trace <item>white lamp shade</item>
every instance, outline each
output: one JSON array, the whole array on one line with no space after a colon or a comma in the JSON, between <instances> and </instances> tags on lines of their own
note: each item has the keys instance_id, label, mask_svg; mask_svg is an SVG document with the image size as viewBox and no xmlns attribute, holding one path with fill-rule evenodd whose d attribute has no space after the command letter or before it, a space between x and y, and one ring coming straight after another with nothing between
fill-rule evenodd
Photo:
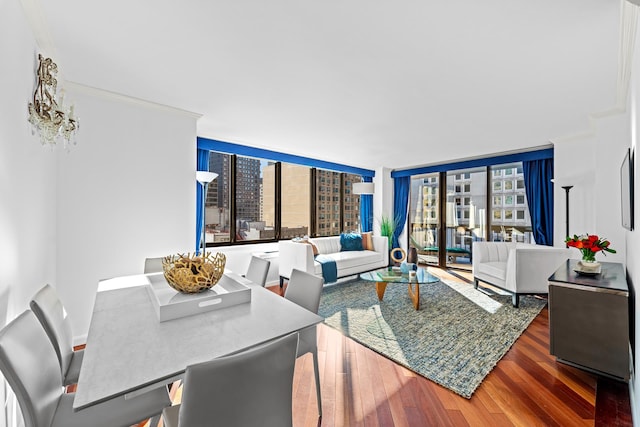
<instances>
[{"instance_id":1,"label":"white lamp shade","mask_svg":"<svg viewBox=\"0 0 640 427\"><path fill-rule=\"evenodd\" d=\"M210 183L212 181L218 176L218 174L213 172L203 171L197 171L196 174L196 179L199 183L204 184Z\"/></svg>"},{"instance_id":2,"label":"white lamp shade","mask_svg":"<svg viewBox=\"0 0 640 427\"><path fill-rule=\"evenodd\" d=\"M352 186L352 193L355 194L359 195L372 194L374 193L374 183L370 182L362 182L358 183L353 183Z\"/></svg>"}]
</instances>

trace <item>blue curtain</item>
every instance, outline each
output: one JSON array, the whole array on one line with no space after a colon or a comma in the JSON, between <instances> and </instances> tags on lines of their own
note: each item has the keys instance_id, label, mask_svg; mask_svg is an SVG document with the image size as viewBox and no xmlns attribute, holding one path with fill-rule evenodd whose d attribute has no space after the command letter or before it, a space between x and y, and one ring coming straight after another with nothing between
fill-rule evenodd
<instances>
[{"instance_id":1,"label":"blue curtain","mask_svg":"<svg viewBox=\"0 0 640 427\"><path fill-rule=\"evenodd\" d=\"M523 161L523 168L526 194L531 218L533 234L536 244L551 246L553 245L553 214L554 210L553 195L553 184L551 180L553 177L553 159L542 159L538 160Z\"/></svg>"},{"instance_id":2,"label":"blue curtain","mask_svg":"<svg viewBox=\"0 0 640 427\"><path fill-rule=\"evenodd\" d=\"M394 177L394 219L396 226L392 239L392 248L400 247L398 240L399 236L403 231L405 222L406 222L408 210L408 201L410 186L410 176L406 176L402 177Z\"/></svg>"},{"instance_id":3,"label":"blue curtain","mask_svg":"<svg viewBox=\"0 0 640 427\"><path fill-rule=\"evenodd\" d=\"M196 208L197 208L196 215L196 243L195 245L196 253L200 254L200 248L202 236L204 218L203 215L203 189L201 184L196 181L196 195L197 199ZM197 149L197 171L209 171L209 150Z\"/></svg>"},{"instance_id":4,"label":"blue curtain","mask_svg":"<svg viewBox=\"0 0 640 427\"><path fill-rule=\"evenodd\" d=\"M360 195L360 210L361 232L371 232L373 227L373 195L368 194L366 195ZM367 176L363 177L363 182L372 182L372 177Z\"/></svg>"}]
</instances>

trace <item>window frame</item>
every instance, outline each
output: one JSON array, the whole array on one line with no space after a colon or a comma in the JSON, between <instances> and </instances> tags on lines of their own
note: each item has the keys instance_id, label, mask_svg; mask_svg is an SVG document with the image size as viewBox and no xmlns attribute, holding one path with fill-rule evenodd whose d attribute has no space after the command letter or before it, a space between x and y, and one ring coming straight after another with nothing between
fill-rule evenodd
<instances>
[{"instance_id":1,"label":"window frame","mask_svg":"<svg viewBox=\"0 0 640 427\"><path fill-rule=\"evenodd\" d=\"M206 247L216 247L278 242L282 238L282 162L265 157L258 157L254 155L231 153L212 149L208 149L211 154L215 153L228 155L228 174L225 178L229 181L227 185L229 190L228 201L229 241L219 242L207 241ZM242 166L237 164L240 157L248 157L275 164L274 191L274 211L273 237L245 240L238 239L236 234L237 230L238 187L237 185L238 173ZM338 228L338 234L347 231L346 227L360 226L359 195L347 194L345 180L347 175L360 176L361 181L370 174L365 175L352 172L350 167L344 167L350 171L339 171L320 168L298 163L291 164L308 167L310 171L309 230L309 237L316 237L321 234L319 229L325 229L324 224L319 224L316 217L318 207L317 198L316 177L320 169L337 174L332 179L320 178L331 190L322 196L326 199L327 209L324 214L330 217L330 221L334 221L334 215L339 209ZM358 196L357 200L350 199L353 206L347 206L346 197L352 198ZM352 225L346 226L346 219L350 214ZM352 208L347 215L346 208Z\"/></svg>"}]
</instances>

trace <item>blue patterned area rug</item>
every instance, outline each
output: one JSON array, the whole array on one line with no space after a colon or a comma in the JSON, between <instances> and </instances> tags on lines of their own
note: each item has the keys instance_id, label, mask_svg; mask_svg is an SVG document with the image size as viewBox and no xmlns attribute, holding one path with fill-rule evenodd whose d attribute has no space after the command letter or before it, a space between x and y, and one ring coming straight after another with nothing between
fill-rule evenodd
<instances>
[{"instance_id":1,"label":"blue patterned area rug","mask_svg":"<svg viewBox=\"0 0 640 427\"><path fill-rule=\"evenodd\" d=\"M383 301L378 301L374 283L357 280L324 288L319 311L326 324L390 359L466 398L470 398L482 381L544 307L547 301L530 296L520 297L520 308L514 308L508 295L487 295L474 289L473 285L455 282L442 282L420 286L420 310L415 311L409 298L406 284L388 284Z\"/></svg>"}]
</instances>

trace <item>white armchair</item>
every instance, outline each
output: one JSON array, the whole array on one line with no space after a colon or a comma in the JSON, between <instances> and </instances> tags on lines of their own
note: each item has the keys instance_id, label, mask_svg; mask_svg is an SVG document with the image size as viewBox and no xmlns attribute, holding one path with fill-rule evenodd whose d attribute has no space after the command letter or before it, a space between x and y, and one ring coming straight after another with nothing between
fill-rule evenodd
<instances>
[{"instance_id":1,"label":"white armchair","mask_svg":"<svg viewBox=\"0 0 640 427\"><path fill-rule=\"evenodd\" d=\"M513 307L519 307L519 296L525 294L548 294L548 278L559 266L569 258L570 250L566 248L561 248L538 245L509 242L473 242L473 259L472 263L475 288L477 288L480 281L493 285L513 293Z\"/></svg>"}]
</instances>

